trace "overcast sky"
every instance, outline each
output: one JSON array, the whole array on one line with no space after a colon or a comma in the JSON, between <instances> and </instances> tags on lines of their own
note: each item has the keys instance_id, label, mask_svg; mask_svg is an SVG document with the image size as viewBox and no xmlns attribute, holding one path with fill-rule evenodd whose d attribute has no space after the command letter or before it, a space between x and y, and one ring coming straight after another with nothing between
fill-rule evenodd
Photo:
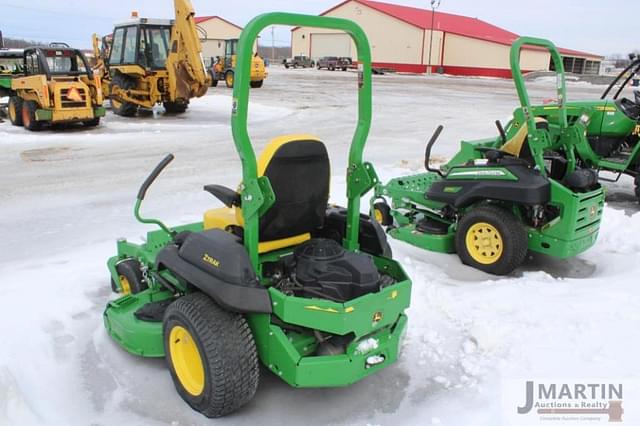
<instances>
[{"instance_id":1,"label":"overcast sky","mask_svg":"<svg viewBox=\"0 0 640 426\"><path fill-rule=\"evenodd\" d=\"M478 18L519 34L550 38L559 46L606 55L627 53L640 48L640 36L638 32L640 16L640 0L546 0L526 1L490 0L443 0L439 10ZM76 0L55 1L49 0L0 0L0 29L6 37L13 37L47 41L63 41L80 48L89 48L91 33L105 34L111 31L113 23L128 18L132 10L138 10L141 17L170 18L173 14L173 0L120 0L98 1ZM197 15L219 15L241 26L245 24L254 16L262 12L281 11L318 14L339 3L339 0L304 0L300 1L272 0L251 1L247 0L222 1L218 0L192 0ZM276 45L288 45L290 41L289 29L281 28L276 32ZM388 0L388 2L427 8L429 0ZM271 45L271 32L262 36L262 43Z\"/></svg>"}]
</instances>

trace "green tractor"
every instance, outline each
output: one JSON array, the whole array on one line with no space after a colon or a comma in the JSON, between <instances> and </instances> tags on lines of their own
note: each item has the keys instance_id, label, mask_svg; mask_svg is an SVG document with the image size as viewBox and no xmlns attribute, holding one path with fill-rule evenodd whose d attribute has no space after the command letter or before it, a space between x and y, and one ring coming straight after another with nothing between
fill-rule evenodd
<instances>
[{"instance_id":1,"label":"green tractor","mask_svg":"<svg viewBox=\"0 0 640 426\"><path fill-rule=\"evenodd\" d=\"M346 386L382 370L396 361L407 322L405 311L410 303L411 283L401 266L392 258L383 228L360 211L361 198L379 182L372 166L361 159L370 128L372 107L371 55L367 36L356 23L342 19L271 12L257 17L246 26L239 41L238 62L231 123L234 142L242 162L243 180L237 192L216 184L204 187L226 206L205 212L203 221L170 228L158 220L141 217L140 208L150 185L174 157L169 154L142 184L133 213L141 223L158 225L161 229L149 232L144 245L118 240L117 254L108 260L113 289L120 297L108 303L103 317L108 334L128 352L145 357L165 357L177 391L192 408L209 417L226 416L250 401L258 388L259 363L294 387L327 387ZM309 26L344 31L354 39L363 66L358 85L359 107L358 125L351 145L347 175L347 208L328 205L330 166L325 145L313 135L287 135L272 140L257 160L247 129L252 47L259 32L271 25Z\"/></svg>"},{"instance_id":2,"label":"green tractor","mask_svg":"<svg viewBox=\"0 0 640 426\"><path fill-rule=\"evenodd\" d=\"M640 89L634 90L634 100L620 96L625 88L632 82L640 79L640 57L634 57L629 65L616 77L603 94L600 100L594 101L571 102L567 108L578 110L587 107L594 110L590 124L587 130L587 141L576 145L576 152L581 165L603 171L611 172L617 175L615 179L608 179L600 176L600 180L617 182L624 173L634 178L636 196L640 200L640 133Z\"/></svg>"},{"instance_id":3,"label":"green tractor","mask_svg":"<svg viewBox=\"0 0 640 426\"><path fill-rule=\"evenodd\" d=\"M597 238L604 202L604 193L593 170L579 167L575 154L576 146L586 143L585 133L591 122L592 111L589 107L567 109L565 78L562 58L553 44L547 40L524 37L514 41L510 56L511 68L521 106L514 111L513 118L505 127L496 121L499 136L473 141L462 141L460 150L451 161L440 169L432 168L429 163L431 150L442 130L440 125L426 147L425 160L426 173L396 178L385 184L377 184L371 203L372 216L384 226L392 237L424 249L447 253L457 253L463 263L492 274L500 275L509 274L523 262L528 250L561 258L575 256L592 246ZM520 66L520 50L525 45L539 46L550 51L557 73L557 104L537 107L531 105Z\"/></svg>"}]
</instances>

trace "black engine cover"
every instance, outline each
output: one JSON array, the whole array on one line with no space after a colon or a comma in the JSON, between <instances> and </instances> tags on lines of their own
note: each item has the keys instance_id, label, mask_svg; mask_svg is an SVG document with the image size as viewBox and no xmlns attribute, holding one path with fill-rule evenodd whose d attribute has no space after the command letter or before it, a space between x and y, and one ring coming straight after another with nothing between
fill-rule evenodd
<instances>
[{"instance_id":1,"label":"black engine cover","mask_svg":"<svg viewBox=\"0 0 640 426\"><path fill-rule=\"evenodd\" d=\"M380 276L371 256L364 254L345 251L335 240L316 238L296 248L294 255L296 263L295 272L297 282L304 287L303 293L309 297L316 297L327 296L337 301L347 301L378 290Z\"/></svg>"}]
</instances>

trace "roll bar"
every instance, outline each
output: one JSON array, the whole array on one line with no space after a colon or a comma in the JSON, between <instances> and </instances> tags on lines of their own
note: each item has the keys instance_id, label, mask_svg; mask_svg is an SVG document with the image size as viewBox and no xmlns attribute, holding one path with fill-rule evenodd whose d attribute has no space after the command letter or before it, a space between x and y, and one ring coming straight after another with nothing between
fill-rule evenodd
<instances>
[{"instance_id":1,"label":"roll bar","mask_svg":"<svg viewBox=\"0 0 640 426\"><path fill-rule=\"evenodd\" d=\"M358 80L358 117L356 130L351 144L347 174L347 194L348 198L347 229L344 245L348 249L354 250L358 248L360 198L372 187L371 181L375 175L370 165L363 164L362 156L370 128L372 112L371 55L369 42L362 28L353 21L338 18L277 12L259 15L248 23L242 32L238 42L237 61L233 98L231 125L235 145L241 160L243 172L243 185L241 190L244 225L244 243L255 270L259 270L258 252L259 232L259 216L275 201L267 178L258 178L257 173L256 155L247 128L251 63L254 43L261 31L272 25L301 26L345 31L353 40L357 49L360 66Z\"/></svg>"}]
</instances>

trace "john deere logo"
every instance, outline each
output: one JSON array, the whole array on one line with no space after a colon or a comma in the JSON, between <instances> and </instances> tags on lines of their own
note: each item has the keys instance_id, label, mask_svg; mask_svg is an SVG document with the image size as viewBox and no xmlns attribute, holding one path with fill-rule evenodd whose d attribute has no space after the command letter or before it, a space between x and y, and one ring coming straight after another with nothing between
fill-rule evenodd
<instances>
[{"instance_id":1,"label":"john deere logo","mask_svg":"<svg viewBox=\"0 0 640 426\"><path fill-rule=\"evenodd\" d=\"M640 124L638 125L636 125L635 130L634 128L633 135L635 135L640 136Z\"/></svg>"},{"instance_id":2,"label":"john deere logo","mask_svg":"<svg viewBox=\"0 0 640 426\"><path fill-rule=\"evenodd\" d=\"M220 266L220 261L205 253L203 256L202 260L207 263L217 268Z\"/></svg>"},{"instance_id":3,"label":"john deere logo","mask_svg":"<svg viewBox=\"0 0 640 426\"><path fill-rule=\"evenodd\" d=\"M591 206L590 210L589 211L590 218L594 218L597 214L598 209L597 208L596 206Z\"/></svg>"},{"instance_id":4,"label":"john deere logo","mask_svg":"<svg viewBox=\"0 0 640 426\"><path fill-rule=\"evenodd\" d=\"M376 323L383 319L383 313L379 311L377 312L375 312L372 319L374 323Z\"/></svg>"}]
</instances>

